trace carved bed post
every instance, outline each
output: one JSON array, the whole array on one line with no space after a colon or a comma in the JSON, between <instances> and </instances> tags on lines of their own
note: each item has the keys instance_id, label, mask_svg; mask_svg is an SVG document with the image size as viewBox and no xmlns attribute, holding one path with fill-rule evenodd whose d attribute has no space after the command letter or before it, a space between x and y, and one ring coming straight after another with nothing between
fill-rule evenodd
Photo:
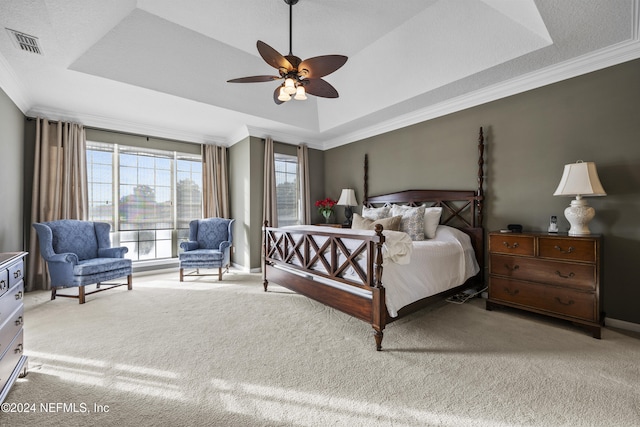
<instances>
[{"instance_id":1,"label":"carved bed post","mask_svg":"<svg viewBox=\"0 0 640 427\"><path fill-rule=\"evenodd\" d=\"M368 156L369 155L365 154L364 161L364 175L363 196L363 207L364 205L368 199Z\"/></svg>"},{"instance_id":2,"label":"carved bed post","mask_svg":"<svg viewBox=\"0 0 640 427\"><path fill-rule=\"evenodd\" d=\"M375 234L379 237L379 241L375 245L375 271L374 286L372 290L372 297L373 311L372 326L374 329L374 337L376 344L376 350L381 351L382 347L383 331L386 324L386 315L387 317L385 298L385 289L382 284L383 262L382 248L385 240L383 233L383 226L376 223L375 230Z\"/></svg>"},{"instance_id":3,"label":"carved bed post","mask_svg":"<svg viewBox=\"0 0 640 427\"><path fill-rule=\"evenodd\" d=\"M483 221L483 198L484 192L483 188L484 176L484 140L483 129L481 126L479 132L478 148L479 152L478 165L479 166L478 173L478 185L476 205L477 207L477 224L474 225L477 227L482 227Z\"/></svg>"}]
</instances>

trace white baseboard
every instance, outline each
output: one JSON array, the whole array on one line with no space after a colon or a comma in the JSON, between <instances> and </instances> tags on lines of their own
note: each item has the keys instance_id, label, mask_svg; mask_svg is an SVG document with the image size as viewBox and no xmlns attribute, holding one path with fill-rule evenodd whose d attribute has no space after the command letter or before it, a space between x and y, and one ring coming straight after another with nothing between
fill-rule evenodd
<instances>
[{"instance_id":1,"label":"white baseboard","mask_svg":"<svg viewBox=\"0 0 640 427\"><path fill-rule=\"evenodd\" d=\"M640 332L640 324L635 323L616 319L606 317L605 320L605 326L608 326L625 330L636 332Z\"/></svg>"},{"instance_id":2,"label":"white baseboard","mask_svg":"<svg viewBox=\"0 0 640 427\"><path fill-rule=\"evenodd\" d=\"M247 268L243 265L232 263L232 266L233 268L242 272L255 273L259 273L263 270L260 268Z\"/></svg>"}]
</instances>

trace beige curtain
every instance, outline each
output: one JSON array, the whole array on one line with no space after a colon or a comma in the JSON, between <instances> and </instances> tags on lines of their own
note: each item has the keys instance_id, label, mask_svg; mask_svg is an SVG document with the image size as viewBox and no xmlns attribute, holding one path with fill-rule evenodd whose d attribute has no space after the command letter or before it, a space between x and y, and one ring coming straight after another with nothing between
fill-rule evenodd
<instances>
[{"instance_id":1,"label":"beige curtain","mask_svg":"<svg viewBox=\"0 0 640 427\"><path fill-rule=\"evenodd\" d=\"M227 159L227 148L223 146L203 145L203 214L205 218L210 217L216 217L229 218L228 174Z\"/></svg>"},{"instance_id":2,"label":"beige curtain","mask_svg":"<svg viewBox=\"0 0 640 427\"><path fill-rule=\"evenodd\" d=\"M75 219L86 220L88 216L88 193L86 155L86 139L84 127L80 124L61 122L50 122L46 119L37 118L36 123L36 134L34 156L34 167L31 214L31 223L65 219ZM29 259L27 290L44 289L50 288L44 261L41 257L35 230L31 229L29 250L31 255Z\"/></svg>"},{"instance_id":3,"label":"beige curtain","mask_svg":"<svg viewBox=\"0 0 640 427\"><path fill-rule=\"evenodd\" d=\"M298 168L299 172L300 198L300 220L301 224L308 224L311 222L310 197L310 184L309 171L308 148L307 144L302 144L297 147Z\"/></svg>"},{"instance_id":4,"label":"beige curtain","mask_svg":"<svg viewBox=\"0 0 640 427\"><path fill-rule=\"evenodd\" d=\"M269 226L278 227L277 212L276 188L274 156L274 144L272 138L267 138L265 141L264 176L264 190L263 213L263 220L268 221Z\"/></svg>"}]
</instances>

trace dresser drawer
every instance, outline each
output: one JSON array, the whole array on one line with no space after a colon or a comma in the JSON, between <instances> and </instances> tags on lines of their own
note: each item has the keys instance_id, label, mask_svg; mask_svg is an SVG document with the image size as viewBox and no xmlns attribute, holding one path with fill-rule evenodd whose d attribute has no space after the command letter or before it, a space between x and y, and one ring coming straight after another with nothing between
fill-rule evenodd
<instances>
[{"instance_id":1,"label":"dresser drawer","mask_svg":"<svg viewBox=\"0 0 640 427\"><path fill-rule=\"evenodd\" d=\"M15 310L19 307L23 305L24 289L24 282L20 281L0 297L0 324L3 324Z\"/></svg>"},{"instance_id":2,"label":"dresser drawer","mask_svg":"<svg viewBox=\"0 0 640 427\"><path fill-rule=\"evenodd\" d=\"M489 244L489 250L493 253L500 253L533 256L534 254L534 237L530 236L507 233L490 235Z\"/></svg>"},{"instance_id":3,"label":"dresser drawer","mask_svg":"<svg viewBox=\"0 0 640 427\"><path fill-rule=\"evenodd\" d=\"M19 281L23 280L24 274L24 263L21 258L19 261L9 266L8 270L9 276L9 286L10 288L14 285L18 283Z\"/></svg>"},{"instance_id":4,"label":"dresser drawer","mask_svg":"<svg viewBox=\"0 0 640 427\"><path fill-rule=\"evenodd\" d=\"M9 288L8 271L9 270L4 269L0 269L0 296L6 292Z\"/></svg>"},{"instance_id":5,"label":"dresser drawer","mask_svg":"<svg viewBox=\"0 0 640 427\"><path fill-rule=\"evenodd\" d=\"M504 255L492 254L490 258L490 270L491 274L506 276L512 278L579 289L589 291L595 291L597 280L596 266L591 264L580 264L530 258L508 256Z\"/></svg>"},{"instance_id":6,"label":"dresser drawer","mask_svg":"<svg viewBox=\"0 0 640 427\"><path fill-rule=\"evenodd\" d=\"M539 237L539 256L545 258L590 262L594 263L596 260L597 249L595 240L590 239L568 238Z\"/></svg>"},{"instance_id":7,"label":"dresser drawer","mask_svg":"<svg viewBox=\"0 0 640 427\"><path fill-rule=\"evenodd\" d=\"M567 289L540 285L503 278L492 277L489 292L489 298L497 300L517 304L544 311L584 320L593 321L597 319L596 315L597 307L595 294Z\"/></svg>"},{"instance_id":8,"label":"dresser drawer","mask_svg":"<svg viewBox=\"0 0 640 427\"><path fill-rule=\"evenodd\" d=\"M9 347L11 342L20 331L22 329L23 321L24 306L20 305L12 314L8 316L6 320L0 327L0 358L2 357Z\"/></svg>"},{"instance_id":9,"label":"dresser drawer","mask_svg":"<svg viewBox=\"0 0 640 427\"><path fill-rule=\"evenodd\" d=\"M19 362L24 352L23 330L21 330L11 343L4 355L0 360L0 390L3 390L8 381Z\"/></svg>"}]
</instances>

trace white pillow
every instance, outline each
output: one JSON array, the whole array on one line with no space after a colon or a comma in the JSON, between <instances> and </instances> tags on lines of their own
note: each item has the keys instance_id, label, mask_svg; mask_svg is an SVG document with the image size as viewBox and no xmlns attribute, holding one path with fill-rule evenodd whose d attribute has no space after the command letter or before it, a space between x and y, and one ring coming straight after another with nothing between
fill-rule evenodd
<instances>
[{"instance_id":1,"label":"white pillow","mask_svg":"<svg viewBox=\"0 0 640 427\"><path fill-rule=\"evenodd\" d=\"M416 207L395 205L394 203L391 208L391 216L403 216L400 225L400 231L407 233L413 241L418 241L425 240L425 223L424 219L425 215L425 207L423 206Z\"/></svg>"},{"instance_id":2,"label":"white pillow","mask_svg":"<svg viewBox=\"0 0 640 427\"><path fill-rule=\"evenodd\" d=\"M361 217L373 220L377 220L390 217L390 206L385 206L378 208L369 207L363 206Z\"/></svg>"},{"instance_id":3,"label":"white pillow","mask_svg":"<svg viewBox=\"0 0 640 427\"><path fill-rule=\"evenodd\" d=\"M435 237L437 226L439 225L442 211L442 207L425 207L424 222L424 228L425 238L430 239Z\"/></svg>"}]
</instances>

